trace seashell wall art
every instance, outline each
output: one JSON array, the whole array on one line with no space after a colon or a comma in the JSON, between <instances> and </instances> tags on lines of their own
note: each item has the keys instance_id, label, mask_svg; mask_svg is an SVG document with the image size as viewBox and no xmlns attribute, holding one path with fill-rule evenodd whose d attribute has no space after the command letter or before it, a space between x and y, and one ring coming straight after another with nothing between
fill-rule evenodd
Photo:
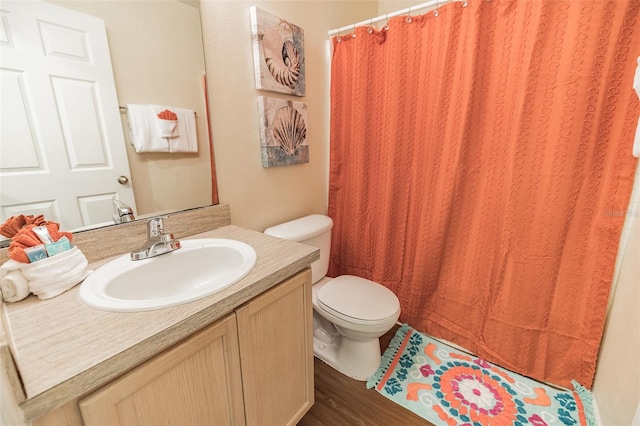
<instances>
[{"instance_id":1,"label":"seashell wall art","mask_svg":"<svg viewBox=\"0 0 640 426\"><path fill-rule=\"evenodd\" d=\"M305 103L289 101L282 99L260 96L258 100L259 113L261 118L260 125L263 167L271 167L305 163L309 163L309 148L306 137L307 133L307 107Z\"/></svg>"},{"instance_id":2,"label":"seashell wall art","mask_svg":"<svg viewBox=\"0 0 640 426\"><path fill-rule=\"evenodd\" d=\"M305 96L304 33L303 29L254 6L250 10L251 18L256 86L259 89L300 96Z\"/></svg>"}]
</instances>

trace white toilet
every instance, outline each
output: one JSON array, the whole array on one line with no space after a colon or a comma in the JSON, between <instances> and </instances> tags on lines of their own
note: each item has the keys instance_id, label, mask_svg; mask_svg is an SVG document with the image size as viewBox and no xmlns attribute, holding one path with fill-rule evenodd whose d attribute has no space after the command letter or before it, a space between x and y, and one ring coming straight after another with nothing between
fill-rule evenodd
<instances>
[{"instance_id":1,"label":"white toilet","mask_svg":"<svg viewBox=\"0 0 640 426\"><path fill-rule=\"evenodd\" d=\"M394 293L382 285L366 279L349 275L332 278L325 277L328 269L331 238L332 219L326 216L316 214L301 218L266 229L265 234L309 245L320 248L320 259L312 263L312 290L314 325L314 354L321 359L342 373L358 380L367 380L378 368L381 358L379 337L388 332L400 317L400 304Z\"/></svg>"}]
</instances>

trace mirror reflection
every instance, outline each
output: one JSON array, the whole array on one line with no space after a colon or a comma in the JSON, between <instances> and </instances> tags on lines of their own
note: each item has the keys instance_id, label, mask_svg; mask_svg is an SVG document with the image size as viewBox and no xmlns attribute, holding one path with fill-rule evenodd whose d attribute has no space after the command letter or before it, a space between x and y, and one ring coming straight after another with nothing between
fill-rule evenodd
<instances>
[{"instance_id":1,"label":"mirror reflection","mask_svg":"<svg viewBox=\"0 0 640 426\"><path fill-rule=\"evenodd\" d=\"M211 204L215 183L211 170L211 151L207 119L205 67L198 1L163 0L159 1L62 0L45 2L4 1L0 32L0 57L2 76L0 183L2 187L0 220L19 214L44 214L47 219L60 222L63 230L75 230L113 224L114 198L131 208L137 218ZM130 103L193 110L197 137L197 152L179 153L157 152L137 152L131 144L130 125L127 108Z\"/></svg>"}]
</instances>

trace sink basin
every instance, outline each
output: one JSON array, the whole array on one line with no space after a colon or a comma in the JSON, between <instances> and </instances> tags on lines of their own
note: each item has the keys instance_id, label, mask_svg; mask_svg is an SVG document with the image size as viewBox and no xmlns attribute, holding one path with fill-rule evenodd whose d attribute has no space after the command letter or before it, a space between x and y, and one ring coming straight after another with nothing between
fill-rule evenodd
<instances>
[{"instance_id":1,"label":"sink basin","mask_svg":"<svg viewBox=\"0 0 640 426\"><path fill-rule=\"evenodd\" d=\"M181 241L181 248L172 252L144 260L132 261L129 254L121 256L100 267L82 283L79 292L79 297L84 304L97 309L120 312L132 312L159 309L192 301L218 292L245 277L254 268L257 258L255 250L249 245L235 240L234 239L194 239Z\"/></svg>"}]
</instances>

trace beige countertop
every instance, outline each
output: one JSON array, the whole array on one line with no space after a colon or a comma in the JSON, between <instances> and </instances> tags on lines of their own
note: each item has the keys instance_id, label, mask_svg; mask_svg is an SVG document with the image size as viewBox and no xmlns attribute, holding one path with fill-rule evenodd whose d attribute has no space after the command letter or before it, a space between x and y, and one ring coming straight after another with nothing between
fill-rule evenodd
<instances>
[{"instance_id":1,"label":"beige countertop","mask_svg":"<svg viewBox=\"0 0 640 426\"><path fill-rule=\"evenodd\" d=\"M257 251L257 263L253 270L239 282L215 294L196 301L164 309L135 313L119 313L102 311L87 307L78 298L78 286L50 300L40 300L32 295L20 302L5 305L5 321L9 341L23 386L26 399L20 406L27 420L33 419L106 383L230 312L237 307L290 276L310 266L311 262L320 257L316 248L276 238L235 226L229 225L185 238L228 238L242 241L252 246ZM94 269L110 260L106 259L89 265L89 269Z\"/></svg>"}]
</instances>

